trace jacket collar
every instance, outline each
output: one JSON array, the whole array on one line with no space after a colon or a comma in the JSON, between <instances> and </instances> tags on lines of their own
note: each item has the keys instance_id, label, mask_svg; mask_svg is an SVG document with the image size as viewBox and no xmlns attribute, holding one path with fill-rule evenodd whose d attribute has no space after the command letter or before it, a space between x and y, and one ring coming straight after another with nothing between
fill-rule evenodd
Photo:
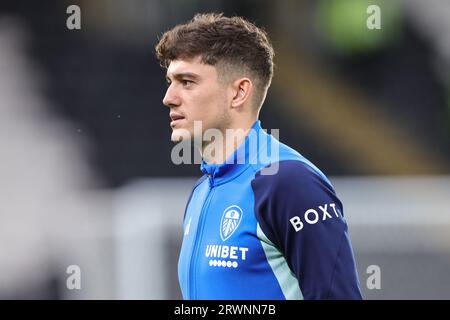
<instances>
[{"instance_id":1,"label":"jacket collar","mask_svg":"<svg viewBox=\"0 0 450 320\"><path fill-rule=\"evenodd\" d=\"M235 150L233 154L227 158L225 162L221 164L208 164L202 160L201 167L201 171L208 176L211 184L216 185L232 180L248 168L250 164L255 163L258 154L261 147L261 141L266 139L261 139L261 136L267 135L261 127L261 123L258 119L253 125L246 137L239 147ZM256 139L251 141L254 143L250 143L250 139Z\"/></svg>"}]
</instances>

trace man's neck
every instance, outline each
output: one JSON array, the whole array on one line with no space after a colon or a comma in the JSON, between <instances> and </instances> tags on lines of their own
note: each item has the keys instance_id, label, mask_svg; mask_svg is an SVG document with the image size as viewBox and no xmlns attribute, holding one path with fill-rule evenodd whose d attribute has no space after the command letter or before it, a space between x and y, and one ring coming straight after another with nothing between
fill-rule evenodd
<instances>
[{"instance_id":1,"label":"man's neck","mask_svg":"<svg viewBox=\"0 0 450 320\"><path fill-rule=\"evenodd\" d=\"M253 119L248 122L231 127L221 131L223 139L216 139L210 142L206 142L202 145L202 149L201 153L204 161L209 164L221 164L225 162L239 147L244 141L257 119Z\"/></svg>"}]
</instances>

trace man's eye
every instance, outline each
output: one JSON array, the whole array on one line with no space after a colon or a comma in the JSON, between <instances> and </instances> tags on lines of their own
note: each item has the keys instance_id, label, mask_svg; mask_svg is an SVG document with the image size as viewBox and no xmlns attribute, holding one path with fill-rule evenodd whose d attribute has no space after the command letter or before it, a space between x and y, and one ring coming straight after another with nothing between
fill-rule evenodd
<instances>
[{"instance_id":1,"label":"man's eye","mask_svg":"<svg viewBox=\"0 0 450 320\"><path fill-rule=\"evenodd\" d=\"M182 80L181 82L183 86L191 86L194 82L190 80Z\"/></svg>"}]
</instances>

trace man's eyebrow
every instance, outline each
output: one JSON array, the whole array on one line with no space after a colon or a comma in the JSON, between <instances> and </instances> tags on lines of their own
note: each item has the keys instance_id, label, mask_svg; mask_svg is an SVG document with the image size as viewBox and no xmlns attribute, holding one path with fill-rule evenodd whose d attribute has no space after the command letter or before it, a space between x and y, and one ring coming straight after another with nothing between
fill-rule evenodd
<instances>
[{"instance_id":1,"label":"man's eyebrow","mask_svg":"<svg viewBox=\"0 0 450 320\"><path fill-rule=\"evenodd\" d=\"M173 78L179 80L184 78L188 78L192 79L197 80L201 77L200 76L194 73L189 72L185 72L183 73L176 73L172 74ZM166 77L167 80L170 80L169 74L167 74Z\"/></svg>"}]
</instances>

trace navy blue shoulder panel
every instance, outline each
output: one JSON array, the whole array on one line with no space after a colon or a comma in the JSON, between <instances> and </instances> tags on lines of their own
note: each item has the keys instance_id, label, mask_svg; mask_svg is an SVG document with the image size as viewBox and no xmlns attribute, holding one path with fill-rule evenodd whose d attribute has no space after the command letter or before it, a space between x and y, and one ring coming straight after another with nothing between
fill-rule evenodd
<instances>
[{"instance_id":1,"label":"navy blue shoulder panel","mask_svg":"<svg viewBox=\"0 0 450 320\"><path fill-rule=\"evenodd\" d=\"M348 234L346 221L343 215L343 207L331 185L327 182L312 168L303 162L295 160L279 161L279 171L274 175L262 175L261 171L257 172L252 184L255 200L254 206L255 215L262 230L272 243L283 253L290 268L296 276L305 299L362 299L353 252Z\"/></svg>"},{"instance_id":2,"label":"navy blue shoulder panel","mask_svg":"<svg viewBox=\"0 0 450 320\"><path fill-rule=\"evenodd\" d=\"M194 192L195 188L204 181L207 177L206 175L202 175L204 176L200 177L194 185L192 189L191 193L186 204L184 212L183 221L185 220L186 212Z\"/></svg>"}]
</instances>

